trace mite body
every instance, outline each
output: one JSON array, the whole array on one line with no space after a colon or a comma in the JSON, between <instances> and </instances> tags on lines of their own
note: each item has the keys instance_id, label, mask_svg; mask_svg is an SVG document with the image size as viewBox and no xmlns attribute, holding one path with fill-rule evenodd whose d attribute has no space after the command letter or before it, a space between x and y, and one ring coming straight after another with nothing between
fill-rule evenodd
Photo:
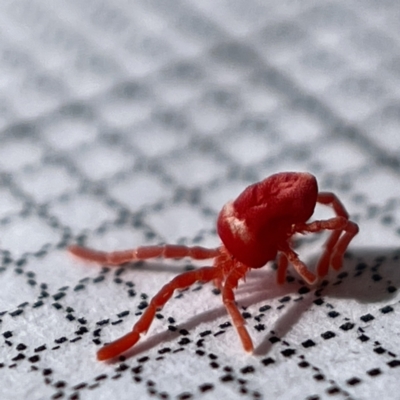
<instances>
[{"instance_id":1,"label":"mite body","mask_svg":"<svg viewBox=\"0 0 400 400\"><path fill-rule=\"evenodd\" d=\"M283 172L271 176L246 188L235 200L227 203L222 209L218 217L217 224L218 233L222 242L220 247L212 249L174 245L150 246L130 250L107 253L77 246L71 246L68 251L85 260L112 265L119 265L130 261L147 259L156 257L169 258L189 257L197 260L214 259L213 265L182 273L163 286L153 298L141 317L133 327L131 332L100 349L97 354L98 360L106 360L117 356L132 347L149 328L157 310L161 309L176 290L184 289L198 281L205 282L213 281L221 291L224 304L238 333L244 349L249 352L253 352L253 344L245 326L245 322L235 303L234 289L250 269L260 268L270 261L277 259L277 284L284 283L289 262L308 284L313 284L318 278L327 275L330 266L335 270L339 270L342 265L343 256L351 240L358 233L358 226L350 220L346 210L335 194L328 192L318 192L318 186L315 177L309 173ZM308 269L291 247L291 239L296 232L302 234L319 232L324 230L331 231L317 265L315 274ZM312 215L317 203L332 207L336 216L330 219L307 222Z\"/></svg>"}]
</instances>

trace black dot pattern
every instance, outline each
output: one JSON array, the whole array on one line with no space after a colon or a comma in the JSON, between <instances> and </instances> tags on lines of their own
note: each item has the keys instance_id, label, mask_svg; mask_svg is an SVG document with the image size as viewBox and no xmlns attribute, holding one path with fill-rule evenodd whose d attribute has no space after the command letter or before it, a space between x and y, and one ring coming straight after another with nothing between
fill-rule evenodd
<instances>
[{"instance_id":1,"label":"black dot pattern","mask_svg":"<svg viewBox=\"0 0 400 400\"><path fill-rule=\"evenodd\" d=\"M115 397L174 399L227 398L234 399L301 398L311 400L331 398L356 399L390 398L397 386L399 370L400 205L399 10L397 2L365 2L362 14L356 1L319 2L311 0L286 8L284 2L240 1L224 2L125 2L119 0L83 3L56 1L56 8L39 1L10 2L3 7L0 52L0 282L0 361L2 398L81 399ZM343 269L331 272L313 287L304 283L290 265L284 285L276 285L277 263L250 272L235 291L237 305L255 345L254 355L245 354L223 305L221 290L200 282L175 293L166 306L158 310L149 331L134 348L111 362L99 363L94 356L98 348L126 333L147 309L156 291L178 274L212 263L183 260L148 260L115 267L85 263L68 256L66 249L71 243L109 250L167 243L212 247L220 245L215 222L223 203L235 198L246 186L282 170L311 171L318 179L320 190L335 192L362 229L344 256ZM293 237L293 248L311 269L315 267L329 233ZM318 205L315 218L332 218L333 211Z\"/></svg>"}]
</instances>

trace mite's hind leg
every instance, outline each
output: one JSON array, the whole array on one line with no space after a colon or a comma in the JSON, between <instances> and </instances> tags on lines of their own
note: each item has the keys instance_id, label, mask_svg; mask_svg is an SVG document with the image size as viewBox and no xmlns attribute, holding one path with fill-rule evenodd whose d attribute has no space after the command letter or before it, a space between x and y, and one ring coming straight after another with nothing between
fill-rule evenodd
<instances>
[{"instance_id":1,"label":"mite's hind leg","mask_svg":"<svg viewBox=\"0 0 400 400\"><path fill-rule=\"evenodd\" d=\"M176 289L177 290L187 288L197 281L208 282L218 278L221 271L214 267L204 267L199 269L187 272L177 276L168 283L162 287L160 291L153 297L144 313L133 327L132 331L122 337L100 349L97 354L98 360L105 360L113 358L124 352L136 344L142 334L146 333L152 322L157 311L162 308L171 297Z\"/></svg>"},{"instance_id":2,"label":"mite's hind leg","mask_svg":"<svg viewBox=\"0 0 400 400\"><path fill-rule=\"evenodd\" d=\"M178 258L189 257L193 259L200 260L214 258L220 254L220 248L210 249L198 246L190 247L178 245L144 246L135 249L111 252L105 252L91 249L75 245L71 245L68 250L71 254L85 260L110 265L120 265L124 263L134 261L160 257L161 258Z\"/></svg>"}]
</instances>

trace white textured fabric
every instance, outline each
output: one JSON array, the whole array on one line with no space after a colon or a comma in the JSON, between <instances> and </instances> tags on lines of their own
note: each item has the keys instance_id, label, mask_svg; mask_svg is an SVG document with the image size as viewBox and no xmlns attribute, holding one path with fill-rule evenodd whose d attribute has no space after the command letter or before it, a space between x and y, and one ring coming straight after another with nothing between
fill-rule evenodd
<instances>
[{"instance_id":1,"label":"white textured fabric","mask_svg":"<svg viewBox=\"0 0 400 400\"><path fill-rule=\"evenodd\" d=\"M0 395L2 399L273 399L392 399L399 386L400 188L400 3L396 1L264 1L258 0L206 1L77 1L3 0L1 4L0 23ZM120 363L97 362L94 355L99 346L129 331L143 308L162 285L187 268L208 263L158 260L111 269L74 260L65 250L70 243L82 243L105 251L166 242L217 247L215 221L220 208L249 185L277 171L309 171L317 177L321 190L335 191L361 229L349 248L342 271L331 274L317 286L308 289L291 269L287 283L277 287L271 266L251 272L235 293L256 347L255 355L245 354L213 284L195 286L175 296L158 315L146 336ZM325 237L309 235L298 241L298 253L311 266L315 264ZM315 218L331 217L330 211L318 206Z\"/></svg>"}]
</instances>

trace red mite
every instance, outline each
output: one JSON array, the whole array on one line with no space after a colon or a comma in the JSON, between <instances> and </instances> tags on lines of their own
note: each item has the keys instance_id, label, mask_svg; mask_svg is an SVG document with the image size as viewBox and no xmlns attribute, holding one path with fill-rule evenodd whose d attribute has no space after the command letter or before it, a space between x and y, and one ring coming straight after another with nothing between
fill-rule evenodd
<instances>
[{"instance_id":1,"label":"red mite","mask_svg":"<svg viewBox=\"0 0 400 400\"><path fill-rule=\"evenodd\" d=\"M206 282L213 281L222 293L223 302L237 331L243 346L247 352L253 352L253 343L245 326L245 322L235 303L234 290L249 270L263 267L267 262L277 259L277 284L284 283L289 262L308 284L313 284L318 278L326 275L330 265L335 270L341 269L343 256L351 240L358 232L357 224L349 220L348 213L335 194L328 192L318 192L317 179L309 173L285 172L273 175L246 188L237 199L225 204L218 216L217 225L218 233L222 242L220 247L212 249L174 245L148 246L130 250L106 253L77 246L68 247L70 252L82 259L112 265L118 265L135 260L140 260L158 257L167 258L177 258L188 257L198 260L214 258L213 266L182 273L163 286L153 298L143 314L128 334L106 345L97 352L97 360L106 360L116 357L136 344L139 340L141 335L147 332L157 311L163 307L176 290L184 289L197 282ZM325 230L331 231L316 268L316 275L308 269L291 247L291 239L294 234L316 233ZM320 220L306 223L312 215L317 202L332 207L336 216L326 220Z\"/></svg>"}]
</instances>

